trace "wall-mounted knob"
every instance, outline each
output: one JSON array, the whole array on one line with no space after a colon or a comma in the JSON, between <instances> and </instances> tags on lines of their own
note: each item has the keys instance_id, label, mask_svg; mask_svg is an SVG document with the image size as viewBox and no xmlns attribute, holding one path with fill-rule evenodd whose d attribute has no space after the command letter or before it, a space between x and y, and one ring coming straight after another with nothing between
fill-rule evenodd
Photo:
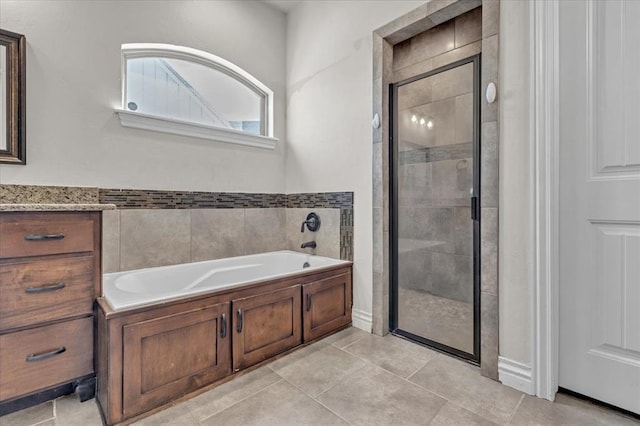
<instances>
[{"instance_id":1,"label":"wall-mounted knob","mask_svg":"<svg viewBox=\"0 0 640 426\"><path fill-rule=\"evenodd\" d=\"M318 230L320 226L320 219L319 217L316 213L312 212L307 215L306 220L302 222L301 231L302 232L304 232L305 226L305 224L308 230L314 232Z\"/></svg>"}]
</instances>

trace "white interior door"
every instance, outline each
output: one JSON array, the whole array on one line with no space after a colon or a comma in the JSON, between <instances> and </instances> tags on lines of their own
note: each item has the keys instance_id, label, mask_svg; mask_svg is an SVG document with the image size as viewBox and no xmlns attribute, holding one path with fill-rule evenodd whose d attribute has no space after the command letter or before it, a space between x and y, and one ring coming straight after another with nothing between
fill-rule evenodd
<instances>
[{"instance_id":1,"label":"white interior door","mask_svg":"<svg viewBox=\"0 0 640 426\"><path fill-rule=\"evenodd\" d=\"M607 0L603 1L560 1L560 259L560 329L559 386L640 414L640 0Z\"/></svg>"}]
</instances>

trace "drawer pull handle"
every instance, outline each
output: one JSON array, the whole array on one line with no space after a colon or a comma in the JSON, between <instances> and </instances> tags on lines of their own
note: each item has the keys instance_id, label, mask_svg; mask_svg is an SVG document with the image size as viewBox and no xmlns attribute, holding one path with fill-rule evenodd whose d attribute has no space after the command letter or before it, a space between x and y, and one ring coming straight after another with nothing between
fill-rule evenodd
<instances>
[{"instance_id":1,"label":"drawer pull handle","mask_svg":"<svg viewBox=\"0 0 640 426\"><path fill-rule=\"evenodd\" d=\"M307 293L306 298L306 310L308 313L311 309L312 303L312 295L311 293Z\"/></svg>"},{"instance_id":2,"label":"drawer pull handle","mask_svg":"<svg viewBox=\"0 0 640 426\"><path fill-rule=\"evenodd\" d=\"M65 237L64 233L59 233L57 234L53 234L39 235L29 234L25 236L25 240L30 241L37 241L56 240L60 240L65 238Z\"/></svg>"},{"instance_id":3,"label":"drawer pull handle","mask_svg":"<svg viewBox=\"0 0 640 426\"><path fill-rule=\"evenodd\" d=\"M220 336L221 338L225 338L227 334L227 327L226 314L223 313L221 316L221 332Z\"/></svg>"},{"instance_id":4,"label":"drawer pull handle","mask_svg":"<svg viewBox=\"0 0 640 426\"><path fill-rule=\"evenodd\" d=\"M63 353L67 350L64 346L51 351L38 354L31 354L26 357L26 361L28 362L32 362L44 360Z\"/></svg>"},{"instance_id":5,"label":"drawer pull handle","mask_svg":"<svg viewBox=\"0 0 640 426\"><path fill-rule=\"evenodd\" d=\"M237 327L237 332L240 333L242 332L243 326L243 313L241 309L238 309L237 312L237 320L238 318Z\"/></svg>"},{"instance_id":6,"label":"drawer pull handle","mask_svg":"<svg viewBox=\"0 0 640 426\"><path fill-rule=\"evenodd\" d=\"M37 287L29 287L25 288L25 292L29 294L40 293L48 292L57 290L62 289L66 286L64 282L59 282L54 284Z\"/></svg>"}]
</instances>

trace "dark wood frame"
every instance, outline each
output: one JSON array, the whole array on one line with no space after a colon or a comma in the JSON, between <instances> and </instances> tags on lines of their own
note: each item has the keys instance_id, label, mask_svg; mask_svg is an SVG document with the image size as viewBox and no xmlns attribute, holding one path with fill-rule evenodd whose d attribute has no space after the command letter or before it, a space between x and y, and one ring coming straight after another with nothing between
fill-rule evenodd
<instances>
[{"instance_id":1,"label":"dark wood frame","mask_svg":"<svg viewBox=\"0 0 640 426\"><path fill-rule=\"evenodd\" d=\"M7 73L6 102L7 118L6 116L7 150L0 149L0 163L26 165L26 39L24 35L0 29L0 46L6 46Z\"/></svg>"}]
</instances>

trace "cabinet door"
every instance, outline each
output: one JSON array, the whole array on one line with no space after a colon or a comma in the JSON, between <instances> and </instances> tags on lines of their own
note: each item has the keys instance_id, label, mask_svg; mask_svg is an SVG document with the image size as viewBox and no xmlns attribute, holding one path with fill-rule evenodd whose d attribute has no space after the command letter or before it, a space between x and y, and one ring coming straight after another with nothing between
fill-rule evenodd
<instances>
[{"instance_id":1,"label":"cabinet door","mask_svg":"<svg viewBox=\"0 0 640 426\"><path fill-rule=\"evenodd\" d=\"M173 399L217 380L231 373L230 352L229 303L223 303L202 309L125 325L123 329L124 350L123 363L123 415L127 418L163 404Z\"/></svg>"},{"instance_id":2,"label":"cabinet door","mask_svg":"<svg viewBox=\"0 0 640 426\"><path fill-rule=\"evenodd\" d=\"M352 295L351 280L351 274L347 273L303 285L303 298L304 302L303 313L304 339L306 341L315 339L351 322Z\"/></svg>"},{"instance_id":3,"label":"cabinet door","mask_svg":"<svg viewBox=\"0 0 640 426\"><path fill-rule=\"evenodd\" d=\"M235 371L245 368L300 344L302 340L301 311L301 296L300 285L295 285L284 289L232 301L232 306L234 318L233 355L233 366Z\"/></svg>"}]
</instances>

